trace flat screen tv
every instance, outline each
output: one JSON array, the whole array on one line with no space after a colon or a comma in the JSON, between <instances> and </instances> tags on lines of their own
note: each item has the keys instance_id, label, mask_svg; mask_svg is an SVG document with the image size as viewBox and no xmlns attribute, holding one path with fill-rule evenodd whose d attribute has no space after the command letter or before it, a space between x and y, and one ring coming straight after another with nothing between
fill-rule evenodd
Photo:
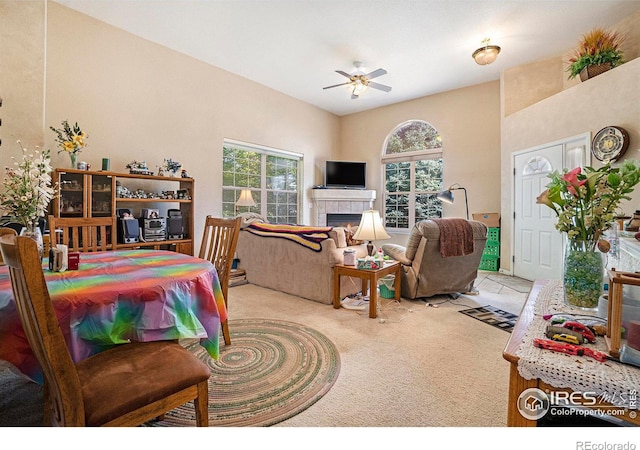
<instances>
[{"instance_id":1,"label":"flat screen tv","mask_svg":"<svg viewBox=\"0 0 640 450\"><path fill-rule=\"evenodd\" d=\"M332 161L326 161L325 172L325 188L354 189L366 189L366 162Z\"/></svg>"}]
</instances>

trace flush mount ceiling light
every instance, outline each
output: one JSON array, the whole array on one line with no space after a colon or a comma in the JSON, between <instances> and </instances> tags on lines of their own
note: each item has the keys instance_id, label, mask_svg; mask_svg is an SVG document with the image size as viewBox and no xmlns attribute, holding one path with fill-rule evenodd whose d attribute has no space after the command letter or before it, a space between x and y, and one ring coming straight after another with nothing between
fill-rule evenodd
<instances>
[{"instance_id":1,"label":"flush mount ceiling light","mask_svg":"<svg viewBox=\"0 0 640 450\"><path fill-rule=\"evenodd\" d=\"M486 37L482 42L484 46L479 48L473 52L472 56L477 64L482 65L487 65L493 63L496 59L501 50L500 46L493 45L489 45L490 39Z\"/></svg>"}]
</instances>

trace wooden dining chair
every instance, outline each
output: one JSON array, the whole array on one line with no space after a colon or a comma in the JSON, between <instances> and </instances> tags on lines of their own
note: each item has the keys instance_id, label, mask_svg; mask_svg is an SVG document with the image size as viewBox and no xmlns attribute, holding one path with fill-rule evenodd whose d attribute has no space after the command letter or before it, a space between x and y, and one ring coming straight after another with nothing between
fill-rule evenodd
<instances>
[{"instance_id":1,"label":"wooden dining chair","mask_svg":"<svg viewBox=\"0 0 640 450\"><path fill-rule=\"evenodd\" d=\"M230 275L238 239L242 218L228 219L216 218L212 216L207 216L205 222L204 232L199 254L200 258L208 260L215 266L226 306L228 301L228 291ZM222 328L225 344L229 345L231 342L227 319L222 324Z\"/></svg>"},{"instance_id":2,"label":"wooden dining chair","mask_svg":"<svg viewBox=\"0 0 640 450\"><path fill-rule=\"evenodd\" d=\"M15 229L7 227L0 227L0 237L6 235L17 235L17 233ZM4 265L4 261L1 254L0 255L0 265Z\"/></svg>"},{"instance_id":3,"label":"wooden dining chair","mask_svg":"<svg viewBox=\"0 0 640 450\"><path fill-rule=\"evenodd\" d=\"M0 250L9 270L17 310L28 341L43 370L44 378L44 409L45 425L62 426L135 426L161 416L168 411L192 400L195 406L196 425L208 427L208 380L210 373L208 366L175 341L163 341L121 344L75 363L70 356L49 295L35 241L26 237L6 235L0 237Z\"/></svg>"},{"instance_id":4,"label":"wooden dining chair","mask_svg":"<svg viewBox=\"0 0 640 450\"><path fill-rule=\"evenodd\" d=\"M82 218L78 217L70 218L66 217L62 218L49 215L49 227L52 245L61 244L68 245L69 251L78 252L89 252L115 250L116 246L117 233L116 216L92 218Z\"/></svg>"}]
</instances>

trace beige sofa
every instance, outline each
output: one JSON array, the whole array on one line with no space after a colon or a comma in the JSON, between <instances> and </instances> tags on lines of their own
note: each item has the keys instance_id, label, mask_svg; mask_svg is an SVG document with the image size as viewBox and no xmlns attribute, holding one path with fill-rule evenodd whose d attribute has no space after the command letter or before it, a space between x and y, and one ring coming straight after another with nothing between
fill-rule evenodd
<instances>
[{"instance_id":1,"label":"beige sofa","mask_svg":"<svg viewBox=\"0 0 640 450\"><path fill-rule=\"evenodd\" d=\"M346 248L355 249L357 257L364 257L367 253L366 244L347 246L344 228L334 226L329 238L321 241L321 251L317 252L285 238L258 236L243 228L240 233L236 251L239 262L239 267L246 270L247 282L326 304L331 304L333 300L333 268L335 264L343 262L343 253ZM361 291L360 280L341 276L341 298Z\"/></svg>"}]
</instances>

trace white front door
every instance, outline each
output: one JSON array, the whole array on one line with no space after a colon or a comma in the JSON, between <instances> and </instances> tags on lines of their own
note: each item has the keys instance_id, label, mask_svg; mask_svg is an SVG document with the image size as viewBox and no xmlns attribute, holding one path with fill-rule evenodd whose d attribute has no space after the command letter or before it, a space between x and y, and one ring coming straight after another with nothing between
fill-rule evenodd
<instances>
[{"instance_id":1,"label":"white front door","mask_svg":"<svg viewBox=\"0 0 640 450\"><path fill-rule=\"evenodd\" d=\"M589 136L585 135L514 154L514 222L513 275L529 280L542 279L562 279L563 238L560 232L555 229L556 215L554 211L545 205L536 204L536 197L545 190L550 180L547 175L556 170L562 172L565 167L572 169L578 166L584 166L586 151L589 144Z\"/></svg>"}]
</instances>

